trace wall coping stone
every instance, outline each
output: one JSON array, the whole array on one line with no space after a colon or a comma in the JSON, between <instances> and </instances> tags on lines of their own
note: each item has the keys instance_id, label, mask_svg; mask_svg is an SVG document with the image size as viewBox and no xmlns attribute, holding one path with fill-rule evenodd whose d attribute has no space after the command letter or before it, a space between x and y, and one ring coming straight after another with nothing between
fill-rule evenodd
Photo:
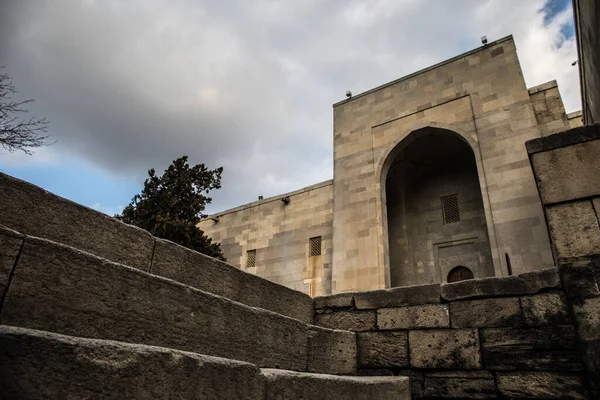
<instances>
[{"instance_id":1,"label":"wall coping stone","mask_svg":"<svg viewBox=\"0 0 600 400\"><path fill-rule=\"evenodd\" d=\"M318 310L321 309L349 308L354 306L354 294L356 293L350 292L336 294L323 296L318 296L313 299L314 303L314 308Z\"/></svg>"},{"instance_id":2,"label":"wall coping stone","mask_svg":"<svg viewBox=\"0 0 600 400\"><path fill-rule=\"evenodd\" d=\"M427 304L433 304L440 303L440 284L423 285L400 287L382 290L378 290L354 293L354 299L355 305L357 309L369 309L404 306Z\"/></svg>"},{"instance_id":3,"label":"wall coping stone","mask_svg":"<svg viewBox=\"0 0 600 400\"><path fill-rule=\"evenodd\" d=\"M562 288L560 279L557 268L552 268L506 277L495 277L467 280L461 282L441 284L441 296L443 300L450 301L479 298L511 296L534 294L547 290Z\"/></svg>"},{"instance_id":4,"label":"wall coping stone","mask_svg":"<svg viewBox=\"0 0 600 400\"><path fill-rule=\"evenodd\" d=\"M600 123L578 127L544 137L534 139L530 140L525 143L526 148L529 155L537 153L551 150L592 140L600 140Z\"/></svg>"}]
</instances>

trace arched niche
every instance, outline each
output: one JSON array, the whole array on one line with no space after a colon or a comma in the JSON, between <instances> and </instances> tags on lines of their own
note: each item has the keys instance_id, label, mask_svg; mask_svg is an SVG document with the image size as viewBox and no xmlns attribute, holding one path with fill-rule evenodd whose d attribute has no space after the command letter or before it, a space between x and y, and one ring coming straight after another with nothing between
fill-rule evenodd
<instances>
[{"instance_id":1,"label":"arched niche","mask_svg":"<svg viewBox=\"0 0 600 400\"><path fill-rule=\"evenodd\" d=\"M475 155L471 146L463 137L451 130L432 127L426 127L410 133L391 150L382 168L382 181L385 199L384 210L387 239L387 257L389 261L390 287L445 282L451 269L458 265L468 267L476 277L494 276L494 269L486 219Z\"/></svg>"}]
</instances>

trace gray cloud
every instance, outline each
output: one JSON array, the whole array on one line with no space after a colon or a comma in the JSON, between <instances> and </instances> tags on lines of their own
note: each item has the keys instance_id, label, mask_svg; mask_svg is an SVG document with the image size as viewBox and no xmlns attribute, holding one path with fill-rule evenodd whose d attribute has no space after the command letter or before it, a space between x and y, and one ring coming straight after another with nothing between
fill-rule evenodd
<instances>
[{"instance_id":1,"label":"gray cloud","mask_svg":"<svg viewBox=\"0 0 600 400\"><path fill-rule=\"evenodd\" d=\"M560 29L570 15L567 11L544 25L543 1L499 0L495 1L389 0L294 0L212 1L178 0L166 1L152 0L7 0L0 23L0 64L5 64L20 91L36 99L32 110L51 119L53 136L60 141L51 151L65 157L72 155L80 156L116 175L143 178L148 167L164 168L172 159L187 153L192 161L225 168L223 187L215 196L215 208L222 209L253 200L260 194L272 195L332 177L332 103L342 99L346 88L358 93L477 46L483 33L492 40L514 32L528 86L557 78L569 110L578 109L577 71L569 65L576 57L572 40L563 40Z\"/></svg>"}]
</instances>

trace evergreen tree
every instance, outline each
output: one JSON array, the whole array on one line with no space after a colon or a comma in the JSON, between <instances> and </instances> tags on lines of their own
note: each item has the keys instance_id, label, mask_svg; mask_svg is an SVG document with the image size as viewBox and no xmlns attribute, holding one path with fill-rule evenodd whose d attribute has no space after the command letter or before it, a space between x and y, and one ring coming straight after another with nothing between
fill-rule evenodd
<instances>
[{"instance_id":1,"label":"evergreen tree","mask_svg":"<svg viewBox=\"0 0 600 400\"><path fill-rule=\"evenodd\" d=\"M173 161L162 176L157 176L154 169L149 170L141 193L134 196L130 204L123 210L122 214L114 216L122 221L139 227L146 230L157 237L166 239L218 259L225 260L218 243L214 243L197 226L200 219L207 216L203 213L206 205L210 203L212 199L207 196L210 191L221 187L221 181L222 167L210 171L203 163L190 167L187 161L187 156L183 156Z\"/></svg>"}]
</instances>

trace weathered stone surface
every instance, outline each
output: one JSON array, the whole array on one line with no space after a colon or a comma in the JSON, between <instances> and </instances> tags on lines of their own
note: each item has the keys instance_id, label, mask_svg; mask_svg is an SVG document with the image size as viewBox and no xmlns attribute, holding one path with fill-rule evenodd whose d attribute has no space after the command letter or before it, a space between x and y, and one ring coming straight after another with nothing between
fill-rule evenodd
<instances>
[{"instance_id":1,"label":"weathered stone surface","mask_svg":"<svg viewBox=\"0 0 600 400\"><path fill-rule=\"evenodd\" d=\"M379 368L375 369L361 368L362 369L358 369L357 374L359 376L394 376L393 370L389 369Z\"/></svg>"},{"instance_id":2,"label":"weathered stone surface","mask_svg":"<svg viewBox=\"0 0 600 400\"><path fill-rule=\"evenodd\" d=\"M266 378L266 400L299 399L322 400L343 400L347 399L360 400L370 400L374 399L389 400L410 400L410 391L408 378L402 377L356 377L303 373L269 369L263 369L263 373Z\"/></svg>"},{"instance_id":3,"label":"weathered stone surface","mask_svg":"<svg viewBox=\"0 0 600 400\"><path fill-rule=\"evenodd\" d=\"M582 356L586 369L588 383L590 387L591 399L600 399L600 340L596 341L583 341L581 351Z\"/></svg>"},{"instance_id":4,"label":"weathered stone surface","mask_svg":"<svg viewBox=\"0 0 600 400\"><path fill-rule=\"evenodd\" d=\"M494 297L534 294L547 289L561 289L561 284L557 269L553 268L507 277L498 278L494 277L479 279L475 279L441 285L441 297L447 301L452 301L471 298Z\"/></svg>"},{"instance_id":5,"label":"weathered stone surface","mask_svg":"<svg viewBox=\"0 0 600 400\"><path fill-rule=\"evenodd\" d=\"M237 301L248 305L262 308L312 324L313 320L313 303L310 296L243 271L223 262L165 240L157 239L152 264L152 273L181 282L187 285Z\"/></svg>"},{"instance_id":6,"label":"weathered stone surface","mask_svg":"<svg viewBox=\"0 0 600 400\"><path fill-rule=\"evenodd\" d=\"M600 229L598 225L598 220L590 200L555 205L546 207L546 212L548 225L557 256L559 260L591 255L600 253Z\"/></svg>"},{"instance_id":7,"label":"weathered stone surface","mask_svg":"<svg viewBox=\"0 0 600 400\"><path fill-rule=\"evenodd\" d=\"M377 324L379 329L384 330L409 329L428 328L442 328L450 326L450 320L447 306L439 304L431 304L429 305L412 306L396 308L386 308L377 310Z\"/></svg>"},{"instance_id":8,"label":"weathered stone surface","mask_svg":"<svg viewBox=\"0 0 600 400\"><path fill-rule=\"evenodd\" d=\"M104 214L53 194L26 182L0 173L0 223L21 233L45 238L72 246L110 260L147 271L149 270L155 239L146 231L119 221Z\"/></svg>"},{"instance_id":9,"label":"weathered stone surface","mask_svg":"<svg viewBox=\"0 0 600 400\"><path fill-rule=\"evenodd\" d=\"M549 326L537 328L485 328L480 331L484 367L488 370L540 370L563 371L577 371L582 369L581 361L576 340L574 328L570 325L565 326Z\"/></svg>"},{"instance_id":10,"label":"weathered stone surface","mask_svg":"<svg viewBox=\"0 0 600 400\"><path fill-rule=\"evenodd\" d=\"M314 327L310 327L308 334L308 364L307 371L330 374L337 374L352 375L356 374L357 366L357 342L355 333L351 332Z\"/></svg>"},{"instance_id":11,"label":"weathered stone surface","mask_svg":"<svg viewBox=\"0 0 600 400\"><path fill-rule=\"evenodd\" d=\"M445 369L476 369L481 368L481 358L478 334L476 329L443 329L441 330L427 330L409 331L410 364L414 368L432 369L436 368Z\"/></svg>"},{"instance_id":12,"label":"weathered stone surface","mask_svg":"<svg viewBox=\"0 0 600 400\"><path fill-rule=\"evenodd\" d=\"M582 340L590 341L591 340L600 340L600 297L584 299L583 302L579 304L573 304L573 310L579 326L579 334Z\"/></svg>"},{"instance_id":13,"label":"weathered stone surface","mask_svg":"<svg viewBox=\"0 0 600 400\"><path fill-rule=\"evenodd\" d=\"M332 329L339 329L357 332L374 330L376 326L376 310L369 310L367 311L338 311L321 313L315 315L315 324L324 327Z\"/></svg>"},{"instance_id":14,"label":"weathered stone surface","mask_svg":"<svg viewBox=\"0 0 600 400\"><path fill-rule=\"evenodd\" d=\"M516 399L563 399L561 400L574 399L581 400L585 399L583 383L580 377L571 375L546 372L512 372L510 373L497 373L497 383L499 391L505 396Z\"/></svg>"},{"instance_id":15,"label":"weathered stone surface","mask_svg":"<svg viewBox=\"0 0 600 400\"><path fill-rule=\"evenodd\" d=\"M105 340L87 339L0 325L0 375L2 379L2 399L187 399L235 399L262 400L264 396L264 379L259 368L251 364L151 346L128 344Z\"/></svg>"},{"instance_id":16,"label":"weathered stone surface","mask_svg":"<svg viewBox=\"0 0 600 400\"><path fill-rule=\"evenodd\" d=\"M401 287L384 290L379 290L356 293L354 297L356 309L371 309L391 307L398 307L402 306L440 303L440 284L432 284L430 285L425 285Z\"/></svg>"},{"instance_id":17,"label":"weathered stone surface","mask_svg":"<svg viewBox=\"0 0 600 400\"><path fill-rule=\"evenodd\" d=\"M403 368L409 366L408 351L408 343L407 332L366 332L357 334L358 352L358 366L364 368L386 368L399 367Z\"/></svg>"},{"instance_id":18,"label":"weathered stone surface","mask_svg":"<svg viewBox=\"0 0 600 400\"><path fill-rule=\"evenodd\" d=\"M314 308L318 310L319 309L327 309L348 308L354 306L354 293L341 293L332 295L324 296L319 296L314 298Z\"/></svg>"},{"instance_id":19,"label":"weathered stone surface","mask_svg":"<svg viewBox=\"0 0 600 400\"><path fill-rule=\"evenodd\" d=\"M568 314L566 301L564 293L545 293L536 295L524 297L520 298L524 322L529 326L552 325L564 325L570 323Z\"/></svg>"},{"instance_id":20,"label":"weathered stone surface","mask_svg":"<svg viewBox=\"0 0 600 400\"><path fill-rule=\"evenodd\" d=\"M567 297L576 302L580 302L584 299L589 297L600 296L600 291L598 281L598 273L591 262L579 262L577 263L571 263L560 265L560 273L561 277Z\"/></svg>"},{"instance_id":21,"label":"weathered stone surface","mask_svg":"<svg viewBox=\"0 0 600 400\"><path fill-rule=\"evenodd\" d=\"M259 366L304 370L307 362L307 325L293 319L260 309L251 307L166 279L135 269L107 261L69 247L44 240L27 237L2 311L1 320L5 324L80 336L162 346L251 362Z\"/></svg>"},{"instance_id":22,"label":"weathered stone surface","mask_svg":"<svg viewBox=\"0 0 600 400\"><path fill-rule=\"evenodd\" d=\"M541 198L544 204L549 204L593 196L600 195L600 176L597 172L600 168L600 140L593 140L582 143L574 144L534 154L531 159L535 173Z\"/></svg>"},{"instance_id":23,"label":"weathered stone surface","mask_svg":"<svg viewBox=\"0 0 600 400\"><path fill-rule=\"evenodd\" d=\"M23 236L17 232L0 225L0 299L2 299L9 283L9 279L10 275L23 241Z\"/></svg>"},{"instance_id":24,"label":"weathered stone surface","mask_svg":"<svg viewBox=\"0 0 600 400\"><path fill-rule=\"evenodd\" d=\"M489 372L481 371L474 371L470 372L464 371L457 371L455 372L444 372L426 373L424 381L424 396L428 398L440 398L481 399L491 399L498 398L498 394L493 377Z\"/></svg>"},{"instance_id":25,"label":"weathered stone surface","mask_svg":"<svg viewBox=\"0 0 600 400\"><path fill-rule=\"evenodd\" d=\"M461 301L450 303L450 312L452 328L467 328L488 327L509 326L518 325L522 322L519 298L506 298L484 299L465 301Z\"/></svg>"}]
</instances>

